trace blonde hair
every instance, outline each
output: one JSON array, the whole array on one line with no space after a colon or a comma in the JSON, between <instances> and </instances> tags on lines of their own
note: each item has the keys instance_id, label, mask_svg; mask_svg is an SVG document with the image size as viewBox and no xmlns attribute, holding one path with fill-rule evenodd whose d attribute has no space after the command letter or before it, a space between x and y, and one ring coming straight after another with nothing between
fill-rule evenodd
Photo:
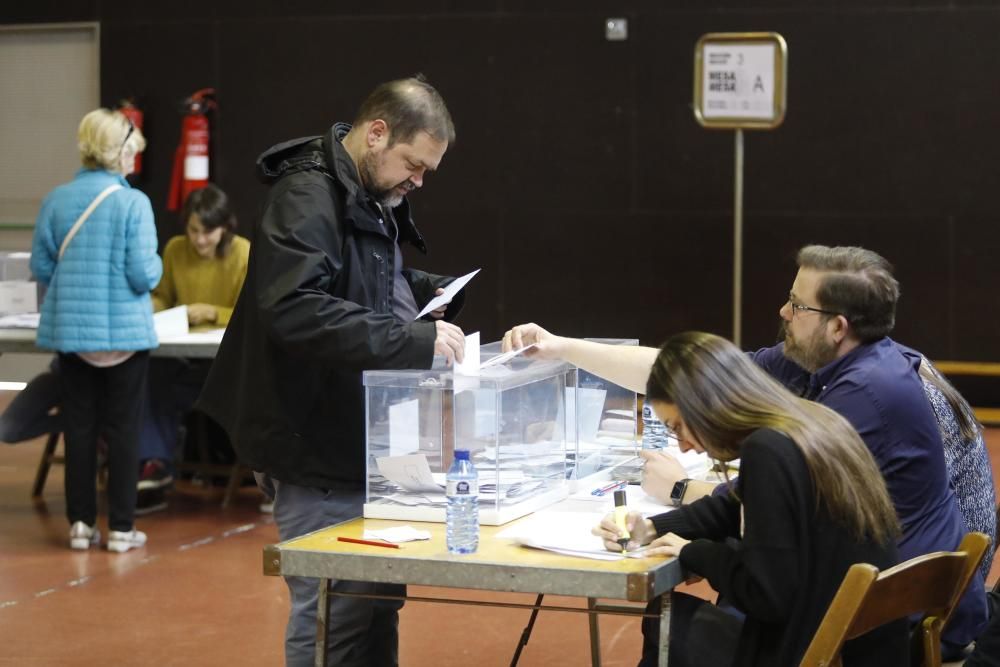
<instances>
[{"instance_id":1,"label":"blonde hair","mask_svg":"<svg viewBox=\"0 0 1000 667\"><path fill-rule=\"evenodd\" d=\"M652 368L647 389L647 399L675 404L686 426L713 458L725 460L739 458L742 441L757 429L766 428L782 433L792 440L804 457L816 494L817 508L821 505L858 540L869 536L882 543L899 535L898 520L881 473L871 453L855 430L843 417L826 407L794 396L761 369L733 344L722 338L707 333L689 332L673 336L664 343Z\"/></svg>"},{"instance_id":2,"label":"blonde hair","mask_svg":"<svg viewBox=\"0 0 1000 667\"><path fill-rule=\"evenodd\" d=\"M120 161L121 155L134 155L144 150L146 142L139 128L133 128L130 135L131 122L123 113L103 108L87 113L80 122L77 135L82 164L89 169L104 169L115 172L121 171Z\"/></svg>"}]
</instances>

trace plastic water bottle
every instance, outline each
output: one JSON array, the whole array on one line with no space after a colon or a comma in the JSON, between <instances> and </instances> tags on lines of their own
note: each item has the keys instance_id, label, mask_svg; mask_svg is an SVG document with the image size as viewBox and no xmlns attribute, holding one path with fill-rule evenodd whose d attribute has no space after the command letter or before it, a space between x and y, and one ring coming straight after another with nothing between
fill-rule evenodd
<instances>
[{"instance_id":1,"label":"plastic water bottle","mask_svg":"<svg viewBox=\"0 0 1000 667\"><path fill-rule=\"evenodd\" d=\"M665 426L656 416L651 405L648 401L643 403L642 418L643 422L642 445L642 449L660 449L666 447L668 443L668 432Z\"/></svg>"},{"instance_id":2,"label":"plastic water bottle","mask_svg":"<svg viewBox=\"0 0 1000 667\"><path fill-rule=\"evenodd\" d=\"M478 474L470 459L469 450L455 450L453 463L446 476L447 507L446 512L446 539L448 552L455 554L464 554L473 553L477 550L479 533L478 498Z\"/></svg>"}]
</instances>

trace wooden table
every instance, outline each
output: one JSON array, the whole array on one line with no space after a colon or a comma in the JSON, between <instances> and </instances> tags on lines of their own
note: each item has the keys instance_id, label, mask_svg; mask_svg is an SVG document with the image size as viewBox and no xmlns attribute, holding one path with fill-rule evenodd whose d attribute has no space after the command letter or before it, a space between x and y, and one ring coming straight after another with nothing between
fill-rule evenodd
<instances>
[{"instance_id":1,"label":"wooden table","mask_svg":"<svg viewBox=\"0 0 1000 667\"><path fill-rule=\"evenodd\" d=\"M588 608L537 606L542 609L589 613L592 665L600 665L597 613L642 614L645 606L601 605L596 601L603 598L645 603L661 595L660 631L661 641L659 665L666 667L671 590L684 580L680 565L676 558L625 559L618 561L591 560L522 547L494 536L508 526L481 526L478 552L467 555L452 555L445 550L445 524L406 522L359 518L264 548L264 574L320 578L316 665L324 665L328 596L340 594L329 590L329 580L336 579L508 592L534 593L587 598ZM398 549L339 542L337 536L362 538L365 529L379 529L407 524L431 532L431 540L403 543ZM533 609L537 605L461 600L448 597L423 598L408 596L403 599Z\"/></svg>"}]
</instances>

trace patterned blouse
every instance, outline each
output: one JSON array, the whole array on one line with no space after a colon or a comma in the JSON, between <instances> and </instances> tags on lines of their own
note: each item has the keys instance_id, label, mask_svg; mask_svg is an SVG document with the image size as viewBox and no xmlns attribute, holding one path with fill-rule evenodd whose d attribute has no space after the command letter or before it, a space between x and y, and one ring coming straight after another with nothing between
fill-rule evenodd
<instances>
[{"instance_id":1,"label":"patterned blouse","mask_svg":"<svg viewBox=\"0 0 1000 667\"><path fill-rule=\"evenodd\" d=\"M990 460L981 430L973 440L966 440L963 436L955 414L944 395L932 384L924 379L924 390L936 416L943 441L946 464L951 485L957 497L960 510L965 519L968 530L981 532L990 537L991 544L982 562L981 568L984 578L989 574L996 545L996 500Z\"/></svg>"}]
</instances>

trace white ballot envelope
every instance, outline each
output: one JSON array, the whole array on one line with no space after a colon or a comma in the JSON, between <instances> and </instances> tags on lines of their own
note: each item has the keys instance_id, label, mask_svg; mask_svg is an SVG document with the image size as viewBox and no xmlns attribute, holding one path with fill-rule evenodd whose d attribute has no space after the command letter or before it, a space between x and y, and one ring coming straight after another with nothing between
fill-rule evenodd
<instances>
[{"instance_id":1,"label":"white ballot envelope","mask_svg":"<svg viewBox=\"0 0 1000 667\"><path fill-rule=\"evenodd\" d=\"M440 295L433 298L414 319L418 319L441 306L450 303L454 297L481 269L476 270L463 276L458 278L444 288L444 292Z\"/></svg>"}]
</instances>

